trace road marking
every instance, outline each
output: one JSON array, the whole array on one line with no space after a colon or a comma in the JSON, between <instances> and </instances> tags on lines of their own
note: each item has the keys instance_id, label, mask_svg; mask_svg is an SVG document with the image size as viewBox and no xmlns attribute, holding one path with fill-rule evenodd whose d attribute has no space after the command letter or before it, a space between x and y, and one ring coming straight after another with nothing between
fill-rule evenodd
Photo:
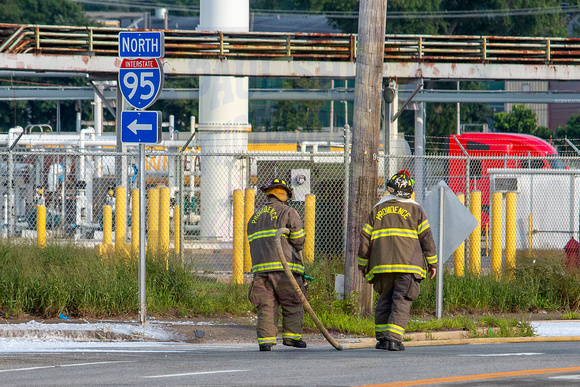
<instances>
[{"instance_id":1,"label":"road marking","mask_svg":"<svg viewBox=\"0 0 580 387\"><path fill-rule=\"evenodd\" d=\"M439 378L408 381L390 383L367 385L364 387L398 387L422 385L463 381L483 380L487 379L512 377L516 376L535 375L555 373L580 371L580 367L570 367L566 368L542 369L533 370L517 371L496 373L450 377Z\"/></svg>"},{"instance_id":2,"label":"road marking","mask_svg":"<svg viewBox=\"0 0 580 387\"><path fill-rule=\"evenodd\" d=\"M570 380L580 380L580 375L562 375L564 376L559 376L551 377L548 379L553 379Z\"/></svg>"},{"instance_id":3,"label":"road marking","mask_svg":"<svg viewBox=\"0 0 580 387\"><path fill-rule=\"evenodd\" d=\"M136 362L134 361L109 361L105 362L101 362L81 363L70 364L56 365L49 366L29 367L25 368L13 369L0 370L0 373L11 372L28 371L32 370L45 369L65 367L73 367L93 365L112 364L121 363Z\"/></svg>"},{"instance_id":4,"label":"road marking","mask_svg":"<svg viewBox=\"0 0 580 387\"><path fill-rule=\"evenodd\" d=\"M196 372L191 373L175 374L159 375L149 376L145 376L145 378L160 378L171 377L190 376L194 375L215 374L219 373L240 372L248 372L248 370L224 370L220 371L216 371Z\"/></svg>"},{"instance_id":5,"label":"road marking","mask_svg":"<svg viewBox=\"0 0 580 387\"><path fill-rule=\"evenodd\" d=\"M476 354L472 355L470 354L458 355L458 357L492 357L513 356L527 356L542 355L545 353L505 353L503 354Z\"/></svg>"}]
</instances>

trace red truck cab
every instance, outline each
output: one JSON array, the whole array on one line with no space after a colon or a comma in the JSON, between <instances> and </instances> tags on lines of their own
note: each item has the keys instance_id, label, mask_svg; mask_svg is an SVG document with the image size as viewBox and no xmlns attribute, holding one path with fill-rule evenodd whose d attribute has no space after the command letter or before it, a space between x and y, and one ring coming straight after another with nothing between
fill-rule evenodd
<instances>
[{"instance_id":1,"label":"red truck cab","mask_svg":"<svg viewBox=\"0 0 580 387\"><path fill-rule=\"evenodd\" d=\"M528 134L508 133L483 133L469 132L458 135L450 135L448 145L448 155L453 156L465 156L465 152L470 156L478 158L469 160L469 191L477 190L481 191L482 211L482 226L487 225L490 200L490 180L488 170L495 168L550 169L563 168L561 161L554 157L558 155L556 149L548 142L540 138ZM466 161L462 159L450 159L448 166L448 184L454 193L465 193L466 179ZM525 159L514 160L513 157L525 157Z\"/></svg>"}]
</instances>

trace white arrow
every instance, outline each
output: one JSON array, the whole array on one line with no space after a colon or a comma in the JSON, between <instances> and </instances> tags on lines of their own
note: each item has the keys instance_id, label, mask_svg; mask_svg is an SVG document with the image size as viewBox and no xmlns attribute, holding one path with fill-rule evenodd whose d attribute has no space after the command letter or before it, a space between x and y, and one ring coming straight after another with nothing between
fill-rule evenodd
<instances>
[{"instance_id":1,"label":"white arrow","mask_svg":"<svg viewBox=\"0 0 580 387\"><path fill-rule=\"evenodd\" d=\"M140 131L147 130L152 130L152 125L150 124L139 124L137 123L137 119L135 119L132 123L128 125L128 129L136 135L137 135L137 131L142 130Z\"/></svg>"}]
</instances>

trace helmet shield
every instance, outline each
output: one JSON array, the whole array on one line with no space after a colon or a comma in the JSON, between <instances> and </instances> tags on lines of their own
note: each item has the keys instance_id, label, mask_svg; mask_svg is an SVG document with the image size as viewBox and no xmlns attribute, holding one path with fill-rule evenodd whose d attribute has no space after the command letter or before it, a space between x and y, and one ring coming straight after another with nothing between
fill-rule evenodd
<instances>
[{"instance_id":1,"label":"helmet shield","mask_svg":"<svg viewBox=\"0 0 580 387\"><path fill-rule=\"evenodd\" d=\"M286 191L288 195L288 199L291 199L293 195L293 189L289 187L285 180L277 178L272 180L268 183L269 184L260 187L260 190L265 193L269 190L273 188L282 188Z\"/></svg>"}]
</instances>

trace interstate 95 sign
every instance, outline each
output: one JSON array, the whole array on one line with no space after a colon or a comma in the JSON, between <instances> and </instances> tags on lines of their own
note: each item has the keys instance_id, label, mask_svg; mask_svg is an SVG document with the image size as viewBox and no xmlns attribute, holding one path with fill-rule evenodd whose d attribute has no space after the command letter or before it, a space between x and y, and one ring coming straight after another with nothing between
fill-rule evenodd
<instances>
[{"instance_id":1,"label":"interstate 95 sign","mask_svg":"<svg viewBox=\"0 0 580 387\"><path fill-rule=\"evenodd\" d=\"M118 81L122 94L130 105L138 109L146 109L156 101L163 86L163 70L159 60L155 58L147 59L123 59L119 72L119 77Z\"/></svg>"}]
</instances>

